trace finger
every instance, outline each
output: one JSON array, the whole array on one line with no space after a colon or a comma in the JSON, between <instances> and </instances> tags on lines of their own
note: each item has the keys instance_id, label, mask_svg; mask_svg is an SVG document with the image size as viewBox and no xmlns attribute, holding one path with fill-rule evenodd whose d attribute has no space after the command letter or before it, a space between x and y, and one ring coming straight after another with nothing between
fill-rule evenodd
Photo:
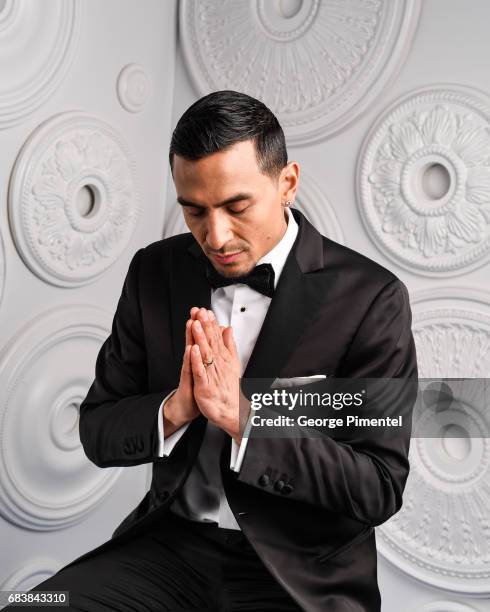
<instances>
[{"instance_id":1,"label":"finger","mask_svg":"<svg viewBox=\"0 0 490 612\"><path fill-rule=\"evenodd\" d=\"M192 333L192 319L188 319L186 323L185 340L185 342L186 346L190 344L194 344L194 341Z\"/></svg>"},{"instance_id":2,"label":"finger","mask_svg":"<svg viewBox=\"0 0 490 612\"><path fill-rule=\"evenodd\" d=\"M216 339L215 332L213 326L213 321L209 317L209 312L212 312L202 307L197 314L197 319L200 323L200 327L202 328L205 339L209 348L209 353L205 353L213 356L219 354L219 347ZM194 329L199 330L199 326L195 322L193 328Z\"/></svg>"},{"instance_id":3,"label":"finger","mask_svg":"<svg viewBox=\"0 0 490 612\"><path fill-rule=\"evenodd\" d=\"M207 382L207 375L205 366L203 364L203 360L201 354L200 349L198 344L194 344L190 350L191 358L191 364L193 376L196 383L203 383Z\"/></svg>"},{"instance_id":4,"label":"finger","mask_svg":"<svg viewBox=\"0 0 490 612\"><path fill-rule=\"evenodd\" d=\"M190 317L193 319L195 319L200 309L197 307L192 307L190 310Z\"/></svg>"},{"instance_id":5,"label":"finger","mask_svg":"<svg viewBox=\"0 0 490 612\"><path fill-rule=\"evenodd\" d=\"M212 310L208 310L208 318L210 322L212 332L214 336L216 344L218 344L218 345L222 343L222 335L216 318Z\"/></svg>"},{"instance_id":6,"label":"finger","mask_svg":"<svg viewBox=\"0 0 490 612\"><path fill-rule=\"evenodd\" d=\"M229 350L233 357L238 359L238 351L234 337L233 330L231 326L224 328L223 335L223 341L227 349Z\"/></svg>"},{"instance_id":7,"label":"finger","mask_svg":"<svg viewBox=\"0 0 490 612\"><path fill-rule=\"evenodd\" d=\"M224 347L216 318L212 310L208 310L204 309L204 313L200 312L198 316L202 323L209 344L214 355L219 355L223 353L223 347Z\"/></svg>"},{"instance_id":8,"label":"finger","mask_svg":"<svg viewBox=\"0 0 490 612\"><path fill-rule=\"evenodd\" d=\"M193 331L193 321L194 321L191 317L186 323L186 334L185 332L186 339L185 341L187 346L189 344L191 345L196 344L197 340Z\"/></svg>"},{"instance_id":9,"label":"finger","mask_svg":"<svg viewBox=\"0 0 490 612\"><path fill-rule=\"evenodd\" d=\"M192 332L195 339L195 343L199 344L200 352L204 361L208 362L214 359L214 353L212 348L209 343L204 327L200 320L194 320L192 323Z\"/></svg>"}]
</instances>

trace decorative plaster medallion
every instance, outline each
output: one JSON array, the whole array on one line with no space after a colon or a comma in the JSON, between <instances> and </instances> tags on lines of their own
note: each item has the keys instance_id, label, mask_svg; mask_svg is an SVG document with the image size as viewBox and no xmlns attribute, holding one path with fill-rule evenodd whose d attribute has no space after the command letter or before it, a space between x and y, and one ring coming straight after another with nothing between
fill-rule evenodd
<instances>
[{"instance_id":1,"label":"decorative plaster medallion","mask_svg":"<svg viewBox=\"0 0 490 612\"><path fill-rule=\"evenodd\" d=\"M413 612L478 612L477 608L472 607L468 605L459 602L453 601L446 600L442 601L431 602L426 604L421 607L418 604L416 607L412 608Z\"/></svg>"},{"instance_id":2,"label":"decorative plaster medallion","mask_svg":"<svg viewBox=\"0 0 490 612\"><path fill-rule=\"evenodd\" d=\"M61 564L53 559L49 558L37 558L31 560L25 565L11 573L9 577L1 584L1 591L28 591L42 582L51 577L61 569Z\"/></svg>"},{"instance_id":3,"label":"decorative plaster medallion","mask_svg":"<svg viewBox=\"0 0 490 612\"><path fill-rule=\"evenodd\" d=\"M15 242L24 260L34 273L53 284L61 286L74 286L86 284L102 274L117 258L130 241L139 215L139 208L134 165L126 144L111 126L92 116L82 113L71 112L58 115L44 123L32 134L23 147L14 167L9 189L9 213Z\"/></svg>"},{"instance_id":4,"label":"decorative plaster medallion","mask_svg":"<svg viewBox=\"0 0 490 612\"><path fill-rule=\"evenodd\" d=\"M0 305L1 305L5 283L5 267L6 269L5 251L3 241L1 233L0 234Z\"/></svg>"},{"instance_id":5,"label":"decorative plaster medallion","mask_svg":"<svg viewBox=\"0 0 490 612\"><path fill-rule=\"evenodd\" d=\"M117 93L121 106L130 112L136 113L141 111L145 105L149 95L150 89L150 82L148 77L142 66L134 64L129 64L122 69L118 77L117 84Z\"/></svg>"},{"instance_id":6,"label":"decorative plaster medallion","mask_svg":"<svg viewBox=\"0 0 490 612\"><path fill-rule=\"evenodd\" d=\"M341 226L333 207L326 197L324 192L311 177L311 176L302 169L301 172L301 180L296 199L292 207L299 209L320 232L331 239L337 242L344 243L344 238ZM165 224L164 233L164 238L189 231L185 223L181 205L175 201L167 213Z\"/></svg>"},{"instance_id":7,"label":"decorative plaster medallion","mask_svg":"<svg viewBox=\"0 0 490 612\"><path fill-rule=\"evenodd\" d=\"M484 293L456 288L419 293L413 300L413 331L416 345L420 378L454 378L450 386L428 380L420 381L424 410L419 410L413 424L409 458L411 467L404 494L403 506L399 512L377 529L379 553L407 573L433 586L461 593L482 595L490 593L490 430L488 411L490 399L490 384L484 380L490 370L490 296ZM476 378L475 382L456 380L462 378Z\"/></svg>"},{"instance_id":8,"label":"decorative plaster medallion","mask_svg":"<svg viewBox=\"0 0 490 612\"><path fill-rule=\"evenodd\" d=\"M9 521L24 528L43 531L59 529L77 523L100 503L114 486L121 472L120 468L99 469L88 460L80 443L78 427L78 408L93 381L93 366L102 344L110 333L111 319L105 311L90 306L73 305L55 308L38 316L16 334L2 352L0 362L0 386L3 391L0 405L0 513Z\"/></svg>"},{"instance_id":9,"label":"decorative plaster medallion","mask_svg":"<svg viewBox=\"0 0 490 612\"><path fill-rule=\"evenodd\" d=\"M359 201L364 222L375 243L383 252L408 269L426 275L457 275L487 262L490 249L490 104L479 92L448 86L414 92L398 100L377 122L366 139L359 159L358 174Z\"/></svg>"},{"instance_id":10,"label":"decorative plaster medallion","mask_svg":"<svg viewBox=\"0 0 490 612\"><path fill-rule=\"evenodd\" d=\"M61 83L70 67L76 49L80 27L81 3L77 0L51 0L47 3L36 0L4 0L0 5L0 75L0 129L18 124L30 113L46 101Z\"/></svg>"},{"instance_id":11,"label":"decorative plaster medallion","mask_svg":"<svg viewBox=\"0 0 490 612\"><path fill-rule=\"evenodd\" d=\"M344 128L358 117L385 88L406 56L417 23L420 7L420 0L351 0L347 2L336 0L224 0L218 4L213 0L182 0L180 4L180 32L185 58L196 87L201 95L224 89L238 90L261 100L277 115L291 144L303 144L318 141Z\"/></svg>"}]
</instances>

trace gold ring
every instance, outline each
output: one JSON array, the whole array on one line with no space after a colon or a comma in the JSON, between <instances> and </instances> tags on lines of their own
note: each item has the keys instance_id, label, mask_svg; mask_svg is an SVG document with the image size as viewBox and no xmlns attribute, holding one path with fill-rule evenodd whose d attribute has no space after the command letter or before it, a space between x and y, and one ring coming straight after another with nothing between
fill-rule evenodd
<instances>
[{"instance_id":1,"label":"gold ring","mask_svg":"<svg viewBox=\"0 0 490 612\"><path fill-rule=\"evenodd\" d=\"M212 364L213 362L213 358L211 358L211 360L207 362L203 362L203 365L206 367Z\"/></svg>"}]
</instances>

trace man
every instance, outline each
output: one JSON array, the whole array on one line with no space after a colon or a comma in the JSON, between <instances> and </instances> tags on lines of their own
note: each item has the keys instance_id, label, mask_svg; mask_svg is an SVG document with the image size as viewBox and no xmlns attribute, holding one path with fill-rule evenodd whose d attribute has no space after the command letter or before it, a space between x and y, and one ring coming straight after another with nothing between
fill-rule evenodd
<instances>
[{"instance_id":1,"label":"man","mask_svg":"<svg viewBox=\"0 0 490 612\"><path fill-rule=\"evenodd\" d=\"M380 610L374 526L380 525L400 509L408 471L409 436L340 442L331 437L280 438L244 437L239 416L240 377L270 379L324 375L342 378L416 378L417 370L407 289L391 272L365 257L322 236L297 209L292 208L299 182L299 164L288 161L283 131L272 112L260 102L242 93L227 90L212 93L195 102L182 116L173 133L169 157L178 198L190 232L158 241L138 250L131 261L109 337L98 354L95 379L80 409L80 438L88 458L101 468L154 463L150 491L114 532L110 540L72 562L32 590L69 590L71 610L245 610L370 611Z\"/></svg>"}]
</instances>

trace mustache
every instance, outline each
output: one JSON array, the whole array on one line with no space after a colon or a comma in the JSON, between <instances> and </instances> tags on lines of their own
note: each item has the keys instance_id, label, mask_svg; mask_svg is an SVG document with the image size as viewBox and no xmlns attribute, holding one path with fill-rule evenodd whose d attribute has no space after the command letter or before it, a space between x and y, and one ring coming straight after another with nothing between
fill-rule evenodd
<instances>
[{"instance_id":1,"label":"mustache","mask_svg":"<svg viewBox=\"0 0 490 612\"><path fill-rule=\"evenodd\" d=\"M237 253L243 251L248 250L244 247L239 247L235 248L228 248L225 252L221 251L207 250L206 252L211 255L225 256Z\"/></svg>"}]
</instances>

